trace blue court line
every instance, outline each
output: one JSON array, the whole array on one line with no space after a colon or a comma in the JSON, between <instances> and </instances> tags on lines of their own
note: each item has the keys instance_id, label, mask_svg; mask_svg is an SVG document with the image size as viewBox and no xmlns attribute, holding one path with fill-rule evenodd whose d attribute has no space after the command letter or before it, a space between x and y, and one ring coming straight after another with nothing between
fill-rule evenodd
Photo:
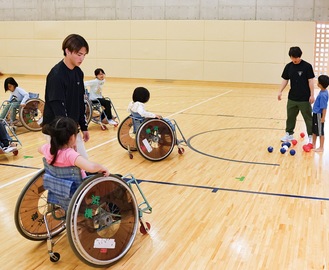
<instances>
[{"instance_id":1,"label":"blue court line","mask_svg":"<svg viewBox=\"0 0 329 270\"><path fill-rule=\"evenodd\" d=\"M20 168L35 169L39 170L40 168L28 166L18 165L10 164L6 164L0 163L0 166L6 166Z\"/></svg>"},{"instance_id":2,"label":"blue court line","mask_svg":"<svg viewBox=\"0 0 329 270\"><path fill-rule=\"evenodd\" d=\"M202 189L207 189L212 191L212 193L217 193L217 191L224 191L242 193L271 196L285 197L292 198L304 199L322 201L329 201L329 198L324 198L312 196L307 196L288 194L278 193L266 192L254 191L246 190L242 190L227 188L214 187L206 186L202 186L187 184L172 183L159 181L147 180L136 179L138 183L146 182L147 183L160 184L165 185L178 186L195 188Z\"/></svg>"}]
</instances>

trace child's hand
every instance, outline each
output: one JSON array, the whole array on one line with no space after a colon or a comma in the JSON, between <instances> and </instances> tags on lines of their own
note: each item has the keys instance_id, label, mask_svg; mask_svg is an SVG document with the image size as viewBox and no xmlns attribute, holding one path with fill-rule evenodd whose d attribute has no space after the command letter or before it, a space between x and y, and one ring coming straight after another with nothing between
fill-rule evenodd
<instances>
[{"instance_id":1,"label":"child's hand","mask_svg":"<svg viewBox=\"0 0 329 270\"><path fill-rule=\"evenodd\" d=\"M156 115L156 118L161 119L162 119L162 116L160 115Z\"/></svg>"},{"instance_id":2,"label":"child's hand","mask_svg":"<svg viewBox=\"0 0 329 270\"><path fill-rule=\"evenodd\" d=\"M105 167L104 166L100 172L101 173L105 176L109 176L110 174L109 170Z\"/></svg>"}]
</instances>

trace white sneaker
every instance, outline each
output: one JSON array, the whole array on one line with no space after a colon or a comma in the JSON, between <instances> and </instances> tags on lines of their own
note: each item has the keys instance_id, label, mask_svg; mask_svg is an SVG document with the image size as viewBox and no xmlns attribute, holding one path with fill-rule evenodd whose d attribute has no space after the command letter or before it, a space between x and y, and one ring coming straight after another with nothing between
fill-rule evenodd
<instances>
[{"instance_id":1,"label":"white sneaker","mask_svg":"<svg viewBox=\"0 0 329 270\"><path fill-rule=\"evenodd\" d=\"M112 119L108 120L108 123L111 125L117 126L119 124L117 122Z\"/></svg>"},{"instance_id":2,"label":"white sneaker","mask_svg":"<svg viewBox=\"0 0 329 270\"><path fill-rule=\"evenodd\" d=\"M294 139L293 136L294 135L289 135L288 131L285 136L281 138L282 143L283 142L288 141L290 141Z\"/></svg>"},{"instance_id":3,"label":"white sneaker","mask_svg":"<svg viewBox=\"0 0 329 270\"><path fill-rule=\"evenodd\" d=\"M5 153L9 153L14 151L18 149L16 147L8 146L9 147L4 147L3 150Z\"/></svg>"},{"instance_id":4,"label":"white sneaker","mask_svg":"<svg viewBox=\"0 0 329 270\"><path fill-rule=\"evenodd\" d=\"M312 140L312 135L309 135L308 138L308 143L312 143L313 139Z\"/></svg>"}]
</instances>

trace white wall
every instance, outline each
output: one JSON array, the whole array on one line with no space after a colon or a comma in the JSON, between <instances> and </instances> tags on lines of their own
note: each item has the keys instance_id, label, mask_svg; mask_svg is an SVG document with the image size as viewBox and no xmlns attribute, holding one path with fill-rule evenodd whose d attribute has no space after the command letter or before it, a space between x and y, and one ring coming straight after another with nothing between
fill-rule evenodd
<instances>
[{"instance_id":1,"label":"white wall","mask_svg":"<svg viewBox=\"0 0 329 270\"><path fill-rule=\"evenodd\" d=\"M78 33L85 37L89 44L90 51L81 67L84 71L86 76L93 76L94 68L101 67L105 69L107 76L129 78L140 78L219 81L254 83L267 83L274 84L282 82L280 78L284 65L289 61L288 52L290 46L300 46L303 52L303 59L313 64L315 36L315 22L269 21L252 21L184 20L110 20L106 21L16 21L0 22L0 70L5 73L20 74L37 74L46 75L52 66L58 62L63 56L61 49L62 40L69 34Z\"/></svg>"}]
</instances>

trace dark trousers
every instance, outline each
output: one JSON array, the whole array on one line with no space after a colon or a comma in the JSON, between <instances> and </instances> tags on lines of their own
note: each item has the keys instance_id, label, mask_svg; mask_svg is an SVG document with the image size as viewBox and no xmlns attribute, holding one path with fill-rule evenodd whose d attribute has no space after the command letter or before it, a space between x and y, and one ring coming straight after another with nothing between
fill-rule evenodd
<instances>
[{"instance_id":1,"label":"dark trousers","mask_svg":"<svg viewBox=\"0 0 329 270\"><path fill-rule=\"evenodd\" d=\"M293 101L289 99L288 98L287 107L287 115L286 126L286 130L290 135L294 134L294 130L296 125L296 120L299 112L301 112L303 118L305 122L308 135L312 135L312 108L310 102L306 101Z\"/></svg>"}]
</instances>

